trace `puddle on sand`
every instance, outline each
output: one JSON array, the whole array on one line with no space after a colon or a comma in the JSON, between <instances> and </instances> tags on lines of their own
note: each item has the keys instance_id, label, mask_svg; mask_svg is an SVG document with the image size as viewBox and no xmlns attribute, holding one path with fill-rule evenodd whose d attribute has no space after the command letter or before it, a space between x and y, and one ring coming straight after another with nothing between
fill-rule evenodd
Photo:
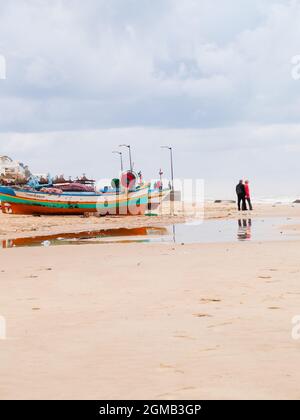
<instances>
[{"instance_id":1,"label":"puddle on sand","mask_svg":"<svg viewBox=\"0 0 300 420\"><path fill-rule=\"evenodd\" d=\"M209 220L202 222L198 221L190 223L174 225L168 228L154 227L143 227L131 229L122 228L83 232L21 238L5 240L2 241L2 248L38 246L74 245L91 244L118 243L151 243L155 242L172 243L218 243L242 241L266 241L289 240L300 240L300 232L286 231L284 232L279 228L285 225L295 225L300 224L300 219L292 218L266 218L264 219L217 220Z\"/></svg>"},{"instance_id":2,"label":"puddle on sand","mask_svg":"<svg viewBox=\"0 0 300 420\"><path fill-rule=\"evenodd\" d=\"M128 229L124 228L108 229L104 229L96 231L91 231L72 233L65 233L21 238L2 240L2 248L23 247L38 246L42 246L75 245L88 244L92 243L96 244L105 242L106 243L113 242L111 243L128 242L148 242L148 236L155 237L160 237L168 234L168 230L166 228L146 227L136 228Z\"/></svg>"},{"instance_id":3,"label":"puddle on sand","mask_svg":"<svg viewBox=\"0 0 300 420\"><path fill-rule=\"evenodd\" d=\"M201 224L194 222L183 225L177 225L173 227L173 241L177 243L206 243L242 242L253 241L258 242L290 240L300 240L300 232L292 231L284 231L283 226L294 225L300 225L300 219L294 218L282 218L275 218L253 219L247 218L236 220L211 220L205 221Z\"/></svg>"}]
</instances>

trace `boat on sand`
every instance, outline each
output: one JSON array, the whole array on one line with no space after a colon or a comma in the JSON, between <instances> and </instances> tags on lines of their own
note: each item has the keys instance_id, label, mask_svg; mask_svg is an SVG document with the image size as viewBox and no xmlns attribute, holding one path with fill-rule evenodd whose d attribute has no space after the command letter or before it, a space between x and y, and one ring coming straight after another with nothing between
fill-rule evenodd
<instances>
[{"instance_id":1,"label":"boat on sand","mask_svg":"<svg viewBox=\"0 0 300 420\"><path fill-rule=\"evenodd\" d=\"M161 204L163 200L167 199L171 192L171 189L167 188L163 189L164 188L158 189L157 189L153 188L155 189L149 189L148 204L148 209L151 210L156 210Z\"/></svg>"},{"instance_id":2,"label":"boat on sand","mask_svg":"<svg viewBox=\"0 0 300 420\"><path fill-rule=\"evenodd\" d=\"M148 207L148 201L149 185L131 190L127 189L121 190L109 191L105 193L101 192L85 192L73 193L64 192L60 193L46 190L40 191L11 187L0 186L0 199L2 206L2 212L16 214L43 215L81 215L87 213L97 213L100 215L143 215Z\"/></svg>"}]
</instances>

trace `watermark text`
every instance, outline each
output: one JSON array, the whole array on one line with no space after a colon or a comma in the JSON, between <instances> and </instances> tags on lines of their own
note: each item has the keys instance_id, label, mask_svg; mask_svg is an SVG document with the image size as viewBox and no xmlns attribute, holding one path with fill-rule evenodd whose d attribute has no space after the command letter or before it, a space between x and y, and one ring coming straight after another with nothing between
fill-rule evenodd
<instances>
[{"instance_id":1,"label":"watermark text","mask_svg":"<svg viewBox=\"0 0 300 420\"><path fill-rule=\"evenodd\" d=\"M5 340L6 338L6 321L4 317L2 316L0 316L0 340Z\"/></svg>"},{"instance_id":2,"label":"watermark text","mask_svg":"<svg viewBox=\"0 0 300 420\"><path fill-rule=\"evenodd\" d=\"M6 60L4 56L0 54L0 80L5 80L6 78Z\"/></svg>"},{"instance_id":3,"label":"watermark text","mask_svg":"<svg viewBox=\"0 0 300 420\"><path fill-rule=\"evenodd\" d=\"M296 315L292 320L292 326L293 324L292 333L292 339L295 340L300 340L300 315Z\"/></svg>"}]
</instances>

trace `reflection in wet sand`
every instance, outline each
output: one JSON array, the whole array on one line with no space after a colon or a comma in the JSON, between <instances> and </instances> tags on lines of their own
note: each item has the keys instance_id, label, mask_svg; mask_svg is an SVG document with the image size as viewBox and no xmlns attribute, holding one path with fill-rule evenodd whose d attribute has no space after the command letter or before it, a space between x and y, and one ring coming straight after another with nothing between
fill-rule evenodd
<instances>
[{"instance_id":1,"label":"reflection in wet sand","mask_svg":"<svg viewBox=\"0 0 300 420\"><path fill-rule=\"evenodd\" d=\"M291 240L300 239L300 235L283 233L281 226L295 225L300 223L300 219L272 218L265 219L256 219L253 223L251 219L227 220L213 220L173 225L169 227L150 227L128 228L104 229L97 231L91 231L75 233L54 234L50 235L12 239L2 241L2 248L6 248L30 246L75 245L87 244L128 243L154 243L181 244L214 243L262 241ZM238 230L235 226L238 221Z\"/></svg>"},{"instance_id":2,"label":"reflection in wet sand","mask_svg":"<svg viewBox=\"0 0 300 420\"><path fill-rule=\"evenodd\" d=\"M32 237L28 237L3 240L2 243L2 248L24 247L31 246L40 246L80 244L87 243L87 241L98 243L110 238L114 238L114 243L122 242L140 242L142 239L133 239L137 237L145 237L143 241L147 242L147 238L150 236L164 236L168 232L166 228L148 227L141 227L139 228L135 228L129 229L125 228L109 229L105 229L97 231L90 231L75 233L56 234ZM131 238L126 240L122 238Z\"/></svg>"},{"instance_id":3,"label":"reflection in wet sand","mask_svg":"<svg viewBox=\"0 0 300 420\"><path fill-rule=\"evenodd\" d=\"M239 219L238 222L238 230L237 237L239 241L242 241L251 240L251 236L252 220L250 219L242 219L244 220Z\"/></svg>"}]
</instances>

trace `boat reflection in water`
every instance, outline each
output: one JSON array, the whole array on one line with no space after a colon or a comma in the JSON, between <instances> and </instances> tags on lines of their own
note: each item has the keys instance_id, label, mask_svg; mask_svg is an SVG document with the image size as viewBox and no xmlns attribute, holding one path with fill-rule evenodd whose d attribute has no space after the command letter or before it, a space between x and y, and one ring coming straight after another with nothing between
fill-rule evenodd
<instances>
[{"instance_id":1,"label":"boat reflection in water","mask_svg":"<svg viewBox=\"0 0 300 420\"><path fill-rule=\"evenodd\" d=\"M129 229L123 228L109 229L105 229L97 231L90 231L74 233L69 233L48 235L2 240L2 248L38 246L69 245L96 243L108 243L112 242L115 243L138 242L149 242L157 238L168 234L167 228L155 227L140 227L138 228L133 228Z\"/></svg>"},{"instance_id":2,"label":"boat reflection in water","mask_svg":"<svg viewBox=\"0 0 300 420\"><path fill-rule=\"evenodd\" d=\"M242 219L244 220L239 219L238 222L238 228L237 239L240 241L244 241L251 240L251 236L252 220L250 219Z\"/></svg>"}]
</instances>

